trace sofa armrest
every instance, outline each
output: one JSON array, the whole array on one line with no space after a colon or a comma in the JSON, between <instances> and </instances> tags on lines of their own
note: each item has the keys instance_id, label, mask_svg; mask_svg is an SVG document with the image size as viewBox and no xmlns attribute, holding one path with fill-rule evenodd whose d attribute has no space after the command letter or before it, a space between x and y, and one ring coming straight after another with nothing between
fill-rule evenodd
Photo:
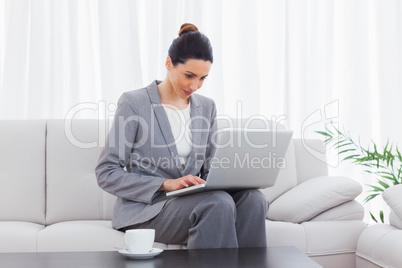
<instances>
[{"instance_id":1,"label":"sofa armrest","mask_svg":"<svg viewBox=\"0 0 402 268\"><path fill-rule=\"evenodd\" d=\"M356 200L352 200L329 209L319 214L313 218L309 220L309 222L314 221L337 221L354 220L358 220L362 221L364 217L364 208L361 203L357 202Z\"/></svg>"},{"instance_id":2,"label":"sofa armrest","mask_svg":"<svg viewBox=\"0 0 402 268\"><path fill-rule=\"evenodd\" d=\"M389 218L389 223L394 227L402 230L402 218L399 217L394 210L391 210Z\"/></svg>"},{"instance_id":3,"label":"sofa armrest","mask_svg":"<svg viewBox=\"0 0 402 268\"><path fill-rule=\"evenodd\" d=\"M271 205L268 213L267 218L271 220L298 223L307 221L313 218L327 210L340 205L344 203L355 199L362 191L362 186L357 182L351 179L343 177L337 177L323 176L314 178L302 183L288 191L276 199Z\"/></svg>"}]
</instances>

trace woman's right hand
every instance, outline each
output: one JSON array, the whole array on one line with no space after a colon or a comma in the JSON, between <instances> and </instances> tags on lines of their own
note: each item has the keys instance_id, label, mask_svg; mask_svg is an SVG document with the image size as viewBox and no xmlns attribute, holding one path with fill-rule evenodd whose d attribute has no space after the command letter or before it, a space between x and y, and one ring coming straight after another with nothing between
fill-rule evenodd
<instances>
[{"instance_id":1,"label":"woman's right hand","mask_svg":"<svg viewBox=\"0 0 402 268\"><path fill-rule=\"evenodd\" d=\"M159 190L164 191L173 191L195 185L204 184L205 182L204 180L196 176L188 175L175 179L166 179L159 189Z\"/></svg>"}]
</instances>

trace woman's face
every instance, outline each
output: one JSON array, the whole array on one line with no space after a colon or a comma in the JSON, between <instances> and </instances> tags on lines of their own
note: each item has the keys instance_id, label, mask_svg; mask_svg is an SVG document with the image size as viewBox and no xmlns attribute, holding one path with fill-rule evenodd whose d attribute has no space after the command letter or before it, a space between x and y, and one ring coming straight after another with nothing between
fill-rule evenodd
<instances>
[{"instance_id":1,"label":"woman's face","mask_svg":"<svg viewBox=\"0 0 402 268\"><path fill-rule=\"evenodd\" d=\"M195 59L190 59L186 61L186 63L173 66L173 65L169 56L166 62L166 66L168 70L168 77L170 81L174 91L176 95L182 99L188 99L192 93L198 90L202 86L205 79L208 75L212 64L210 61L207 61Z\"/></svg>"}]
</instances>

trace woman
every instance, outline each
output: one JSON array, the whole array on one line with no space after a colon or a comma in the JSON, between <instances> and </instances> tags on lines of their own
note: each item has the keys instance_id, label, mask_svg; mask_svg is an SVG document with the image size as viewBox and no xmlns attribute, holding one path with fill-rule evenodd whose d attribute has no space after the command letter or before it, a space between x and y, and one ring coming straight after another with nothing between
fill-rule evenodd
<instances>
[{"instance_id":1,"label":"woman","mask_svg":"<svg viewBox=\"0 0 402 268\"><path fill-rule=\"evenodd\" d=\"M249 190L232 193L221 191L213 191L172 198L166 198L166 192L204 183L207 178L210 164L208 160L213 157L216 143L216 108L212 100L195 93L202 85L210 70L213 61L212 48L208 39L204 34L200 33L194 24L182 24L178 37L171 44L166 61L167 76L162 82L155 81L145 88L124 93L119 100L114 122L96 168L96 173L99 186L108 192L118 197L114 208L113 227L122 231L139 228L155 228L155 240L162 243L179 244L187 244L187 248L211 248L266 247L265 218L268 207L268 200L258 190Z\"/></svg>"}]
</instances>

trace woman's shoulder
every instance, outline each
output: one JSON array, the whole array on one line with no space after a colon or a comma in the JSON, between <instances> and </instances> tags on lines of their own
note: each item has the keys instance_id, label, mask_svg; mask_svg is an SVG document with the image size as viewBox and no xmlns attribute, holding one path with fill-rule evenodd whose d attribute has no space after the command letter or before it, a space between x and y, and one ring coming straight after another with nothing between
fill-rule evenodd
<instances>
[{"instance_id":1,"label":"woman's shoulder","mask_svg":"<svg viewBox=\"0 0 402 268\"><path fill-rule=\"evenodd\" d=\"M192 100L192 104L190 104L196 106L194 107L202 106L202 114L210 116L211 118L215 117L217 112L216 107L214 100L208 97L201 95L193 93Z\"/></svg>"},{"instance_id":2,"label":"woman's shoulder","mask_svg":"<svg viewBox=\"0 0 402 268\"><path fill-rule=\"evenodd\" d=\"M214 100L208 97L194 93L193 92L194 97L196 100L200 105L214 107L215 105L215 104Z\"/></svg>"},{"instance_id":3,"label":"woman's shoulder","mask_svg":"<svg viewBox=\"0 0 402 268\"><path fill-rule=\"evenodd\" d=\"M139 89L135 89L129 90L125 92L121 95L120 100L125 100L132 101L143 100L147 98L149 99L146 89L147 88L141 88Z\"/></svg>"},{"instance_id":4,"label":"woman's shoulder","mask_svg":"<svg viewBox=\"0 0 402 268\"><path fill-rule=\"evenodd\" d=\"M121 95L120 100L128 100L132 102L138 102L142 104L149 102L152 97L151 95L159 94L157 92L157 80L155 80L149 85L145 87L137 89L130 90L125 92Z\"/></svg>"},{"instance_id":5,"label":"woman's shoulder","mask_svg":"<svg viewBox=\"0 0 402 268\"><path fill-rule=\"evenodd\" d=\"M149 89L152 84L150 85L142 88L129 90L125 92L120 96L118 104L127 103L133 105L139 104L143 105L149 103L150 105L151 101L151 96L148 94L150 94Z\"/></svg>"},{"instance_id":6,"label":"woman's shoulder","mask_svg":"<svg viewBox=\"0 0 402 268\"><path fill-rule=\"evenodd\" d=\"M149 98L146 92L146 88L141 88L139 89L129 90L123 93L120 97L117 104L118 107L123 110L126 109L133 110L137 112L139 112L139 107L144 107L144 104L149 103L150 103Z\"/></svg>"}]
</instances>

